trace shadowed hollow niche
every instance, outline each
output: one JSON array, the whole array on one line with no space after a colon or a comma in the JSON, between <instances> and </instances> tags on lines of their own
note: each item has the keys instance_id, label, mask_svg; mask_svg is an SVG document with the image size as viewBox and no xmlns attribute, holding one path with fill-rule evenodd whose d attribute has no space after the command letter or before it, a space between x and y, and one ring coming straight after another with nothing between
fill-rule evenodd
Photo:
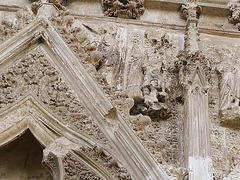
<instances>
[{"instance_id":1,"label":"shadowed hollow niche","mask_svg":"<svg viewBox=\"0 0 240 180\"><path fill-rule=\"evenodd\" d=\"M0 179L34 179L51 180L53 179L50 173L43 166L41 162L42 162L43 152L44 147L37 141L30 131L31 130L27 130L23 135L19 136L15 140L0 148Z\"/></svg>"}]
</instances>

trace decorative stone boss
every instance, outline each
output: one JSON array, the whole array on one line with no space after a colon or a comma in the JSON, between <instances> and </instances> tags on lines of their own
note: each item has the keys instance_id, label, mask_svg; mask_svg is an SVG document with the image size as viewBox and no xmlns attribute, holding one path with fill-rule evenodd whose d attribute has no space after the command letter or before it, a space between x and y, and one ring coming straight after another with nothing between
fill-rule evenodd
<instances>
[{"instance_id":1,"label":"decorative stone boss","mask_svg":"<svg viewBox=\"0 0 240 180\"><path fill-rule=\"evenodd\" d=\"M116 17L134 19L139 19L140 17L144 12L144 5L143 7L144 0L103 0L103 10L105 14L111 17Z\"/></svg>"}]
</instances>

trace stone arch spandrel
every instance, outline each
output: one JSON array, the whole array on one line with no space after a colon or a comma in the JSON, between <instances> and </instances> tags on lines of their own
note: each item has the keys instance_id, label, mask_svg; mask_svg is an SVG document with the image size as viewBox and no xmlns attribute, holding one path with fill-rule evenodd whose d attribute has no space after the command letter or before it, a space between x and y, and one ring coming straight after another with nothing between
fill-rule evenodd
<instances>
[{"instance_id":1,"label":"stone arch spandrel","mask_svg":"<svg viewBox=\"0 0 240 180\"><path fill-rule=\"evenodd\" d=\"M99 141L104 144L108 144L107 139L99 127L94 121L92 117L88 115L86 109L82 103L82 99L77 97L73 90L69 86L69 84L64 81L62 75L47 56L43 53L44 49L38 46L35 50L29 53L12 65L7 68L0 76L2 89L1 102L1 109L4 110L8 108L16 102L29 95L30 94L44 111L51 115L56 121L49 121L53 123L51 127L61 134L65 134L65 130L59 127L67 127L72 130L72 132L82 133L91 138L97 139ZM48 124L48 121L44 122Z\"/></svg>"},{"instance_id":2,"label":"stone arch spandrel","mask_svg":"<svg viewBox=\"0 0 240 180\"><path fill-rule=\"evenodd\" d=\"M6 117L14 118L12 117L16 116L19 120L14 122L11 126L1 131L0 136L0 148L10 143L15 140L29 130L38 142L45 148L43 152L43 159L42 163L47 169L51 174L54 179L59 180L72 177L73 175L68 173L67 169L68 163L72 161L69 155L69 153L73 154L75 161L75 171L74 178L87 177L92 177L96 176L102 179L115 179L122 170L119 165L115 165L118 162L115 157L111 155L108 150L102 148L102 146L95 147L98 142L91 141L85 137L85 141L78 136L71 134L71 130L63 129L64 125L61 127L56 127L55 125L53 129L51 123L47 124L48 121L57 121L50 119L54 117L48 117L48 119L42 119L47 116L47 112L41 112L40 107L34 107L38 104L30 94L29 96L24 99L7 111L0 113L0 121L3 125L3 120L5 119L5 123L8 123ZM104 167L103 163L99 165L95 158L101 159L101 156L106 158L107 167ZM117 169L111 166L116 166L120 171L112 172L113 171L108 172L110 165L112 169ZM87 174L81 175L80 171L84 171L87 170ZM86 155L86 149L91 152ZM78 171L79 164L82 166ZM85 154L79 152L84 150ZM59 132L66 133L65 135L60 133ZM58 132L57 132L56 128L58 128ZM91 145L95 143L95 146Z\"/></svg>"},{"instance_id":3,"label":"stone arch spandrel","mask_svg":"<svg viewBox=\"0 0 240 180\"><path fill-rule=\"evenodd\" d=\"M86 108L93 119L91 123L96 121L96 125L93 126L98 128L93 130L84 140L93 145L94 141L91 139L96 139L104 146L102 142L107 140L107 144L108 144L114 147L114 152L111 154L117 155L121 162L124 162L124 166L128 168L137 179L146 179L146 177L150 179L168 179L162 170L148 153L134 133L131 130L117 111L117 120L114 119L114 124L111 124L112 121L109 122L108 115L114 107L109 99L103 93L96 83L90 76L81 64L78 59L67 46L55 30L48 21L38 19L7 41L0 45L0 69L5 70L15 62L17 56L23 57L26 52L33 51L36 46L41 46L54 63L54 67L58 67L64 76L62 77L68 84L76 94L78 98L83 100ZM63 134L69 138L72 136L77 139L84 139L85 133L78 133L78 130L65 125L68 130ZM92 137L93 132L97 132L97 136ZM51 114L55 115L58 113L53 113ZM48 102L45 98L45 102L48 103Z\"/></svg>"}]
</instances>

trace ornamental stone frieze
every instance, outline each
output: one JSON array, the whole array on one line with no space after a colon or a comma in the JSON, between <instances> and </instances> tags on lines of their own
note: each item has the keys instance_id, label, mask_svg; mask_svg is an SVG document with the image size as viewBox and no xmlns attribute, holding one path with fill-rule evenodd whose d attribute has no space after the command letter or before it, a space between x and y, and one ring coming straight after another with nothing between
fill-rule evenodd
<instances>
[{"instance_id":1,"label":"ornamental stone frieze","mask_svg":"<svg viewBox=\"0 0 240 180\"><path fill-rule=\"evenodd\" d=\"M111 17L115 17L133 19L139 19L140 17L144 12L144 0L107 0L103 0L103 10L106 15Z\"/></svg>"},{"instance_id":2,"label":"ornamental stone frieze","mask_svg":"<svg viewBox=\"0 0 240 180\"><path fill-rule=\"evenodd\" d=\"M230 9L229 22L239 26L239 0L230 2L228 6L226 1L219 2L190 0L186 2L163 0L159 1L123 0L84 1L58 0L33 0L28 2L16 1L17 6L0 5L0 151L9 145L15 146L15 139L26 138L21 135L28 131L39 142L42 149L38 152L42 157L42 164L50 173L40 170L47 176L57 180L68 179L111 179L128 180L134 179L189 180L227 180L240 178L240 131L239 56L240 35L226 20ZM7 166L4 156L0 156L0 178L12 177L9 173L2 173ZM35 170L29 177L37 177ZM31 149L29 144L26 151ZM4 155L11 152L4 151Z\"/></svg>"},{"instance_id":3,"label":"ornamental stone frieze","mask_svg":"<svg viewBox=\"0 0 240 180\"><path fill-rule=\"evenodd\" d=\"M27 118L11 121L10 128L4 129L1 134L3 142L1 144L7 143L29 128L31 132L35 135L44 146L47 146L56 139L63 137L71 142L81 144L87 144L88 147L92 147L99 143L107 153L101 153L101 158L107 163L106 170L95 163L96 159L91 159L92 164L86 163L86 156L81 163L74 163L76 167L81 164L83 171L87 171L86 177L101 177L104 179L114 179L107 171L114 171L116 179L129 179L132 174L139 179L144 179L146 173L154 179L162 178L166 180L166 176L160 166L158 168L153 158L149 156L147 151L126 123L121 114L112 104L109 100L112 92L108 90L103 92L101 88L101 82L97 84L98 69L95 63L102 59L91 62L93 58L92 52L96 51L98 47L91 44L94 41L86 39L80 29L72 26L74 18L70 16L68 11L59 11L59 15L57 14L48 13L47 9L54 5L43 3L39 8L34 20L25 27L24 27L10 40L3 42L0 55L0 61L3 62L2 81L2 109L2 113L12 113L12 111L8 111L9 105L14 104L14 110L18 110L20 104L25 102L25 99L30 99L30 105L34 104L33 110L28 112ZM46 156L51 160L45 160L46 164L55 174L59 175L55 169L62 166L60 161L53 163L59 157L63 157L61 152L60 156L52 151L54 155ZM130 151L126 151L126 141L121 141L127 137L136 140L128 142L131 144L137 141L140 143L128 146ZM80 176L78 171L70 168L69 177L74 173L74 177L84 177L85 175ZM98 135L98 130L105 132L101 135L108 137L104 140ZM72 162L70 156L66 156L66 164ZM83 66L92 68L92 72L88 73ZM10 59L8 55L9 51L14 56L14 60ZM92 115L84 115L85 112L84 107ZM83 107L77 106L78 102L84 103ZM72 118L75 125L67 123ZM77 128L77 127L86 129L86 133ZM144 164L146 168L142 169L139 164ZM81 125L81 118L88 118L82 121L84 125ZM7 133L12 133L12 137L7 137ZM157 171L153 171L152 166L157 167ZM69 48L77 48L77 51L73 51ZM76 148L69 146L71 151ZM131 153L136 153L141 156L136 156ZM85 25L89 29L93 32L89 26ZM28 48L32 49L28 54ZM70 167L66 167L67 173ZM62 168L59 168L62 176ZM57 18L62 14L62 18ZM105 144L105 140L110 142ZM63 146L69 147L65 143ZM80 158L80 154L75 158ZM45 12L41 15L39 12ZM88 167L94 171L88 170ZM106 78L98 78L104 80Z\"/></svg>"}]
</instances>

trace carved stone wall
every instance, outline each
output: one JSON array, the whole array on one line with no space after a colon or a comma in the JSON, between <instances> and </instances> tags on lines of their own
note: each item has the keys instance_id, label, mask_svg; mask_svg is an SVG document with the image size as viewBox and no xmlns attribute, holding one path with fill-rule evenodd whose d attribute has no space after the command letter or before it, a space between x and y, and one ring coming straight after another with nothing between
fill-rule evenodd
<instances>
[{"instance_id":1,"label":"carved stone wall","mask_svg":"<svg viewBox=\"0 0 240 180\"><path fill-rule=\"evenodd\" d=\"M65 83L59 75L58 71L51 65L51 63L41 49L39 48L29 54L24 58L20 60L12 67L5 71L5 73L1 74L1 101L1 110L7 109L11 104L32 93L39 98L44 105L52 111L55 116L61 119L64 124L72 126L78 130L96 138L105 143L108 142L98 127L90 117L86 113L86 111L79 100L74 96L72 91Z\"/></svg>"},{"instance_id":2,"label":"carved stone wall","mask_svg":"<svg viewBox=\"0 0 240 180\"><path fill-rule=\"evenodd\" d=\"M209 110L211 122L211 135L212 157L214 170L214 174L216 179L231 179L238 176L237 168L238 150L239 149L238 144L239 131L238 126L238 115L237 115L239 106L238 99L236 94L238 90L236 87L238 85L237 81L238 75L234 75L236 70L238 72L238 61L239 53L234 44L239 42L237 39L230 39L222 38L214 43L205 43L204 46L206 53L215 65L215 68L211 71L212 81L211 79L212 85L209 94ZM220 42L222 45L224 41L226 44L220 46ZM206 38L210 37L203 37L204 42Z\"/></svg>"},{"instance_id":3,"label":"carved stone wall","mask_svg":"<svg viewBox=\"0 0 240 180\"><path fill-rule=\"evenodd\" d=\"M52 152L46 158L49 168L56 169L57 175L52 178L79 179L174 179L205 180L211 179L224 180L240 178L240 139L240 57L239 48L240 0L215 2L209 1L170 1L114 0L92 1L50 0L19 1L11 0L12 4L0 3L0 136L24 120L30 124L29 114L34 117L34 108L30 108L34 102L59 122L54 125L64 124L65 129L54 129L42 119L48 119L45 114L39 120L51 135L46 144L50 144L58 138L63 137L75 145L65 149L56 155ZM14 109L24 98L32 99ZM26 42L19 42L26 37ZM3 139L2 144L6 143Z\"/></svg>"}]
</instances>

